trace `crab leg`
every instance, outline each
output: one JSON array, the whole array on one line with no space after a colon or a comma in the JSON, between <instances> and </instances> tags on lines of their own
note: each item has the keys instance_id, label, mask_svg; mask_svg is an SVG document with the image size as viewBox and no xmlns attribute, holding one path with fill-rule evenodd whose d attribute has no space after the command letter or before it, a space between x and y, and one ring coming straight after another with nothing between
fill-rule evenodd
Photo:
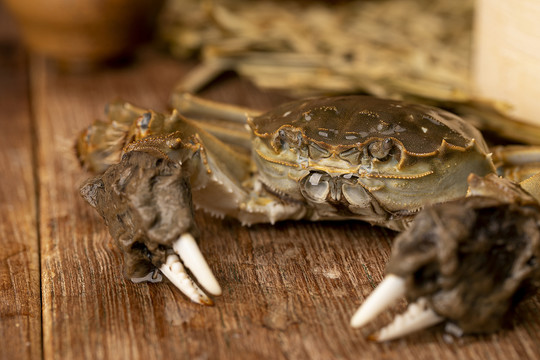
<instances>
[{"instance_id":1,"label":"crab leg","mask_svg":"<svg viewBox=\"0 0 540 360\"><path fill-rule=\"evenodd\" d=\"M202 116L209 118L218 119L245 124L248 116L254 117L260 115L261 112L247 108L228 104L224 104L201 98L185 92L175 92L171 98L171 105L182 114L189 117L198 117Z\"/></svg>"},{"instance_id":2,"label":"crab leg","mask_svg":"<svg viewBox=\"0 0 540 360\"><path fill-rule=\"evenodd\" d=\"M188 93L176 92L171 96L171 104L178 112L185 116L197 119L197 125L210 133L222 141L230 145L238 146L246 150L251 149L251 133L246 127L248 118L257 115L258 111L242 107L231 105L218 103L210 100L199 98Z\"/></svg>"},{"instance_id":3,"label":"crab leg","mask_svg":"<svg viewBox=\"0 0 540 360\"><path fill-rule=\"evenodd\" d=\"M520 145L509 145L507 146L498 146L491 149L493 153L493 160L497 168L498 174L506 178L516 182L520 182L540 172L540 146Z\"/></svg>"},{"instance_id":4,"label":"crab leg","mask_svg":"<svg viewBox=\"0 0 540 360\"><path fill-rule=\"evenodd\" d=\"M540 172L535 175L526 179L526 180L520 182L520 186L536 199L539 203L540 201Z\"/></svg>"},{"instance_id":5,"label":"crab leg","mask_svg":"<svg viewBox=\"0 0 540 360\"><path fill-rule=\"evenodd\" d=\"M176 85L175 90L177 92L182 92L197 93L220 75L226 71L234 69L234 64L232 60L228 59L217 59L212 61L207 61L203 64L196 67L188 73L181 82Z\"/></svg>"}]
</instances>

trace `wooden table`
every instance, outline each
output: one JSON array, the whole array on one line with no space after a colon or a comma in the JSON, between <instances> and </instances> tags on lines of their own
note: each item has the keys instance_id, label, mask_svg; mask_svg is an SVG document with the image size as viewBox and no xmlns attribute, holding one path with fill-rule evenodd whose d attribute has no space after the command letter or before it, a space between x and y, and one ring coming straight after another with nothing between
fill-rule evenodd
<instances>
[{"instance_id":1,"label":"wooden table","mask_svg":"<svg viewBox=\"0 0 540 360\"><path fill-rule=\"evenodd\" d=\"M101 219L79 196L78 187L88 175L79 168L73 149L75 136L95 118L102 117L106 101L120 97L145 107L164 110L172 87L192 66L169 58L152 50L142 51L134 63L120 68L104 69L93 73L70 75L59 73L42 58L26 55L8 18L0 16L0 170L0 317L1 359L373 359L388 358L411 359L520 359L540 357L540 299L538 295L519 306L515 319L515 328L487 336L456 338L444 333L442 326L391 343L379 344L367 342L365 335L389 321L395 313L403 310L405 303L382 315L374 325L363 331L349 328L349 319L357 307L382 278L394 233L357 222L326 223L290 222L244 228L233 220L216 220L203 213L196 214L202 233L200 246L225 291L212 308L189 303L170 283L134 284L124 278L121 253L114 245ZM228 78L203 93L205 97L264 109L283 101L283 96L261 92L245 81Z\"/></svg>"}]
</instances>

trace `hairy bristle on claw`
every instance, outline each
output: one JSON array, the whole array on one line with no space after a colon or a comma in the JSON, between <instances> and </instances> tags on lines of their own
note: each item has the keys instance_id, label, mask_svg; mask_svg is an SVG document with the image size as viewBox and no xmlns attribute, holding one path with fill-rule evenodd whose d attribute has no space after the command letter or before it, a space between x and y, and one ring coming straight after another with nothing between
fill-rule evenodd
<instances>
[{"instance_id":1,"label":"hairy bristle on claw","mask_svg":"<svg viewBox=\"0 0 540 360\"><path fill-rule=\"evenodd\" d=\"M368 339L379 342L393 340L434 325L443 321L443 318L436 314L429 306L425 298L421 298L416 302L409 305L405 313L396 316L392 323L380 330L376 333L369 336Z\"/></svg>"},{"instance_id":2,"label":"hairy bristle on claw","mask_svg":"<svg viewBox=\"0 0 540 360\"><path fill-rule=\"evenodd\" d=\"M386 277L360 307L356 312L351 319L351 327L360 327L364 326L373 320L378 315L394 303L394 302L405 294L405 281L401 278L391 274Z\"/></svg>"}]
</instances>

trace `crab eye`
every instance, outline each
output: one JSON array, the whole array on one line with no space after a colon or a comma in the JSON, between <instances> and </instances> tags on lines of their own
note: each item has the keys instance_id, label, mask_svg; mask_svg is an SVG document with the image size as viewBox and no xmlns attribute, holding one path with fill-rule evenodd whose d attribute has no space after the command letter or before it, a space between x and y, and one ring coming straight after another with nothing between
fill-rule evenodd
<instances>
[{"instance_id":1,"label":"crab eye","mask_svg":"<svg viewBox=\"0 0 540 360\"><path fill-rule=\"evenodd\" d=\"M283 148L288 149L298 149L302 147L303 141L303 136L302 132L295 129L286 128L278 130L276 135L273 140L272 145L276 151Z\"/></svg>"},{"instance_id":2,"label":"crab eye","mask_svg":"<svg viewBox=\"0 0 540 360\"><path fill-rule=\"evenodd\" d=\"M369 144L367 150L371 157L381 161L385 161L389 159L389 158L394 152L395 145L391 138L385 138L387 139L375 141Z\"/></svg>"},{"instance_id":3,"label":"crab eye","mask_svg":"<svg viewBox=\"0 0 540 360\"><path fill-rule=\"evenodd\" d=\"M138 123L139 126L142 131L144 131L148 130L152 115L152 114L148 112L146 113L145 113L139 118Z\"/></svg>"}]
</instances>

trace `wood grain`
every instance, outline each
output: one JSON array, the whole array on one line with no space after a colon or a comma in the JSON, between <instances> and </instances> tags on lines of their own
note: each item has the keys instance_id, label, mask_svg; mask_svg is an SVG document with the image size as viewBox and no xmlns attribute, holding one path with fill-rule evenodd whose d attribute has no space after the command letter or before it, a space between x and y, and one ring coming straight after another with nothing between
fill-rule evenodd
<instances>
[{"instance_id":1,"label":"wood grain","mask_svg":"<svg viewBox=\"0 0 540 360\"><path fill-rule=\"evenodd\" d=\"M28 67L29 88L26 87L26 64L17 49L9 55L1 55L0 91L10 91L12 97L0 97L3 112L0 160L3 181L0 187L1 235L0 278L0 335L5 339L0 358L13 359L358 359L514 359L537 358L540 353L540 300L538 295L520 305L515 320L515 328L487 336L456 338L437 327L385 345L367 342L365 335L388 322L394 314L404 309L404 301L365 330L354 330L349 327L350 315L382 278L394 233L357 222L291 222L243 227L233 220L218 220L198 211L195 215L202 232L200 246L224 290L213 308L192 304L167 282L156 284L134 284L124 278L121 254L112 242L102 221L78 194L78 186L88 175L78 165L72 148L77 133L97 117L102 118L106 102L119 96L140 106L165 110L171 88L193 65L172 60L152 50L143 51L133 63L121 68L105 69L89 74L62 74L40 57L31 57ZM228 76L203 93L204 97L260 108L268 108L284 100L279 94L261 92L245 81ZM34 126L36 143L31 137L30 118ZM36 192L40 196L36 209Z\"/></svg>"},{"instance_id":2,"label":"wood grain","mask_svg":"<svg viewBox=\"0 0 540 360\"><path fill-rule=\"evenodd\" d=\"M165 109L169 88L190 68L151 54L130 67L84 76L59 76L38 59L32 63L32 88L42 156L39 160L42 248L44 358L105 358L298 359L344 359L394 357L405 359L460 358L475 359L515 359L534 356L540 349L534 337L539 333L539 322L530 314L539 312L538 298L526 302L518 313L516 329L488 336L457 339L443 333L440 327L388 344L375 344L365 341L364 332L349 328L349 320L356 307L381 279L394 233L355 222L327 223L288 222L244 228L233 220L217 220L198 212L196 218L202 230L201 247L225 291L211 309L190 303L169 284L133 284L123 278L121 254L113 245L101 221L79 197L77 187L86 175L79 169L69 149L78 131L88 125L108 100L119 95L140 105ZM268 107L283 100L279 95L261 93L245 82L228 78L218 86L207 90L203 95L218 100L231 100L258 107ZM389 321L393 314L387 312L368 332ZM395 311L404 310L402 303Z\"/></svg>"},{"instance_id":3,"label":"wood grain","mask_svg":"<svg viewBox=\"0 0 540 360\"><path fill-rule=\"evenodd\" d=\"M0 337L3 342L0 354L0 359L35 359L41 357L41 316L39 254L36 213L36 198L34 175L33 143L27 83L26 57L15 32L11 31L10 22L0 9L0 147L0 325Z\"/></svg>"}]
</instances>

